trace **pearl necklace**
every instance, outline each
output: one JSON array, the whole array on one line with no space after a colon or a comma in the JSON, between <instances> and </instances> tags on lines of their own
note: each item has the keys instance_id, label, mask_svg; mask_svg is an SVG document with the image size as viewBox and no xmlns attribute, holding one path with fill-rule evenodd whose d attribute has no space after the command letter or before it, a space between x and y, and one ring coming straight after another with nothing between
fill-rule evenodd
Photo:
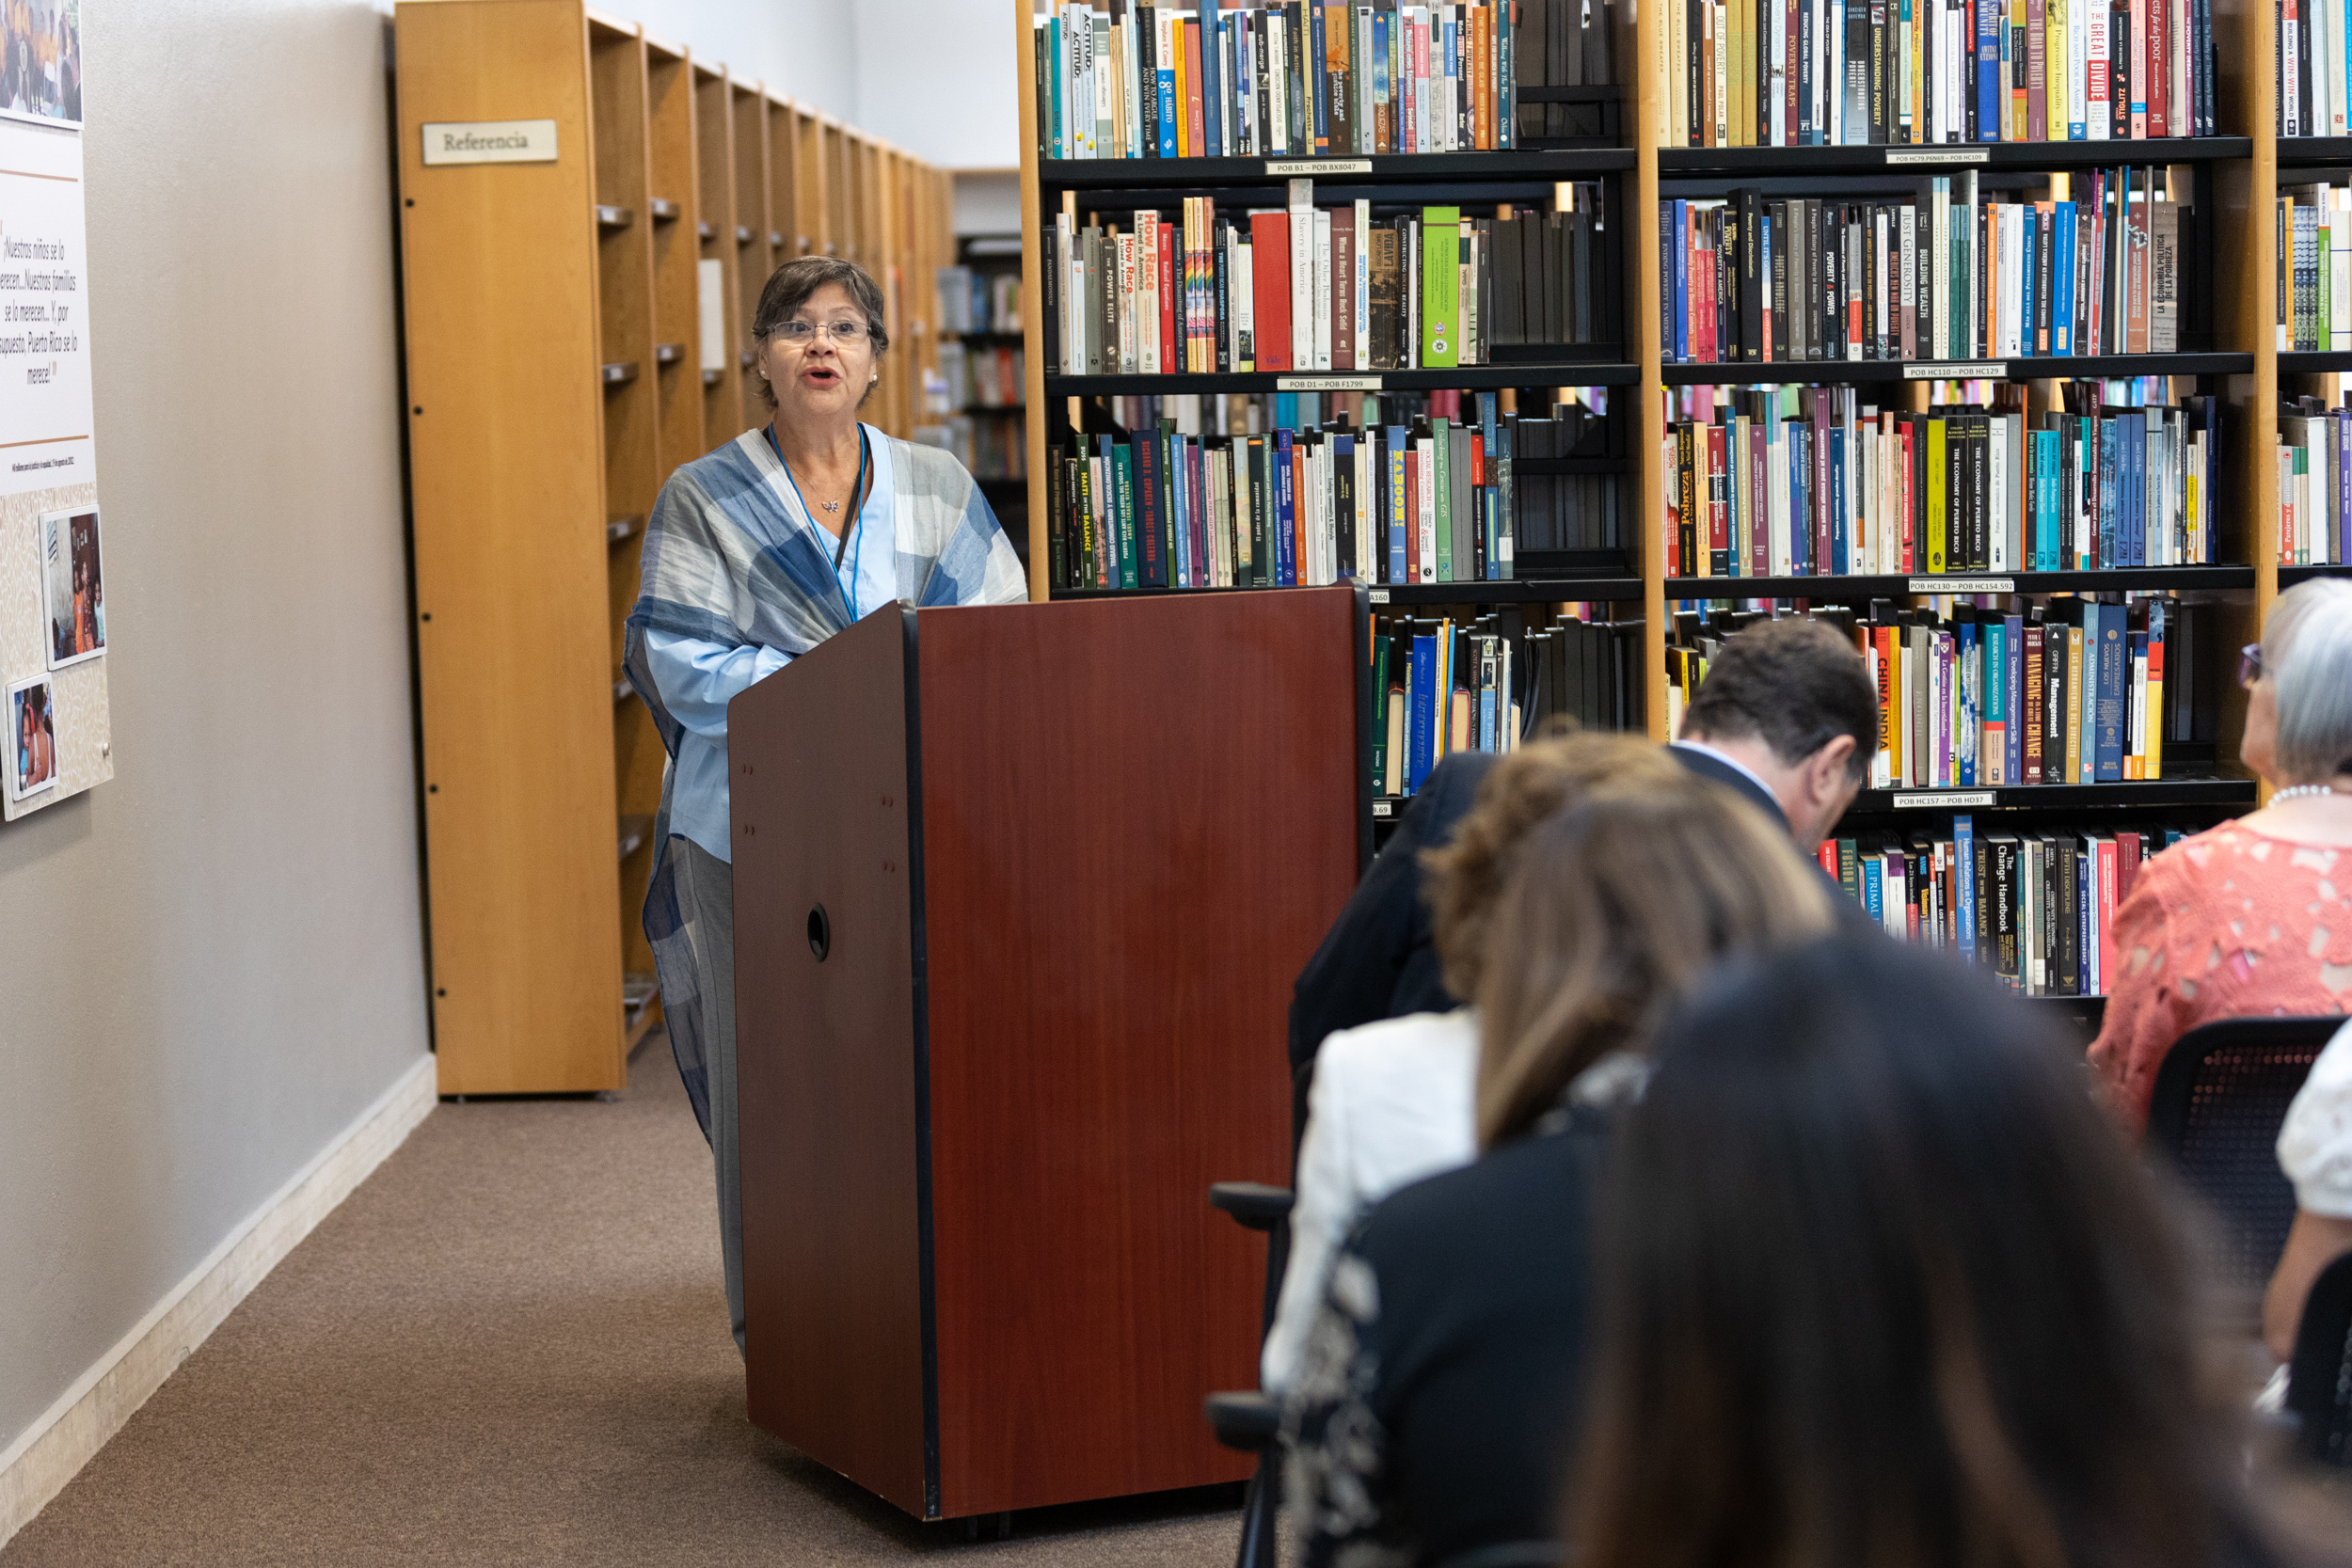
<instances>
[{"instance_id":1,"label":"pearl necklace","mask_svg":"<svg viewBox=\"0 0 2352 1568\"><path fill-rule=\"evenodd\" d=\"M2329 784L2308 784L2273 791L2269 803L2273 805L2291 799L2336 795L2340 793Z\"/></svg>"}]
</instances>

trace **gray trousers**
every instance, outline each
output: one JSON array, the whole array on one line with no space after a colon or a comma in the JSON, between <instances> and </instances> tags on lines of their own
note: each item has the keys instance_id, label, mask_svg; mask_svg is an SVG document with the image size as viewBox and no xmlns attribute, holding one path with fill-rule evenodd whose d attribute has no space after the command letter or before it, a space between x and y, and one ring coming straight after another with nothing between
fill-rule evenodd
<instances>
[{"instance_id":1,"label":"gray trousers","mask_svg":"<svg viewBox=\"0 0 2352 1568\"><path fill-rule=\"evenodd\" d=\"M683 836L675 836L669 845L684 931L690 944L701 1012L725 1291L734 1339L741 1350L745 1336L733 967L731 866Z\"/></svg>"}]
</instances>

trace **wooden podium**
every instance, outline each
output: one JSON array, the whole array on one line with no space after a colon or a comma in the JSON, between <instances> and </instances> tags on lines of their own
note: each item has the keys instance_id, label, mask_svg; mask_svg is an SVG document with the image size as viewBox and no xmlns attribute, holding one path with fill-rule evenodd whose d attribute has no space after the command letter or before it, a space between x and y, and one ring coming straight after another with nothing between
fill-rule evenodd
<instances>
[{"instance_id":1,"label":"wooden podium","mask_svg":"<svg viewBox=\"0 0 2352 1568\"><path fill-rule=\"evenodd\" d=\"M1212 1180L1289 1179L1285 1019L1293 980L1350 894L1370 847L1363 617L1356 590L1335 589L876 612L734 700L729 716L749 1411L755 1423L916 1516L952 1517L1243 1479L1249 1461L1215 1446L1200 1412L1207 1392L1255 1386L1264 1243L1206 1206Z\"/></svg>"}]
</instances>

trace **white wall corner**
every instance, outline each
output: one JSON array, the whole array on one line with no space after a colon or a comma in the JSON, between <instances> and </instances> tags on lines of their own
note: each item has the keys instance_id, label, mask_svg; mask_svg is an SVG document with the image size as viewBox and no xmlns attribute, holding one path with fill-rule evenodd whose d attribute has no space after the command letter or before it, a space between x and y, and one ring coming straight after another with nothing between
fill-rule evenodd
<instances>
[{"instance_id":1,"label":"white wall corner","mask_svg":"<svg viewBox=\"0 0 2352 1568\"><path fill-rule=\"evenodd\" d=\"M39 1513L268 1274L393 1151L437 1104L435 1058L427 1054L235 1229L131 1330L83 1373L45 1413L0 1452L0 1547Z\"/></svg>"}]
</instances>

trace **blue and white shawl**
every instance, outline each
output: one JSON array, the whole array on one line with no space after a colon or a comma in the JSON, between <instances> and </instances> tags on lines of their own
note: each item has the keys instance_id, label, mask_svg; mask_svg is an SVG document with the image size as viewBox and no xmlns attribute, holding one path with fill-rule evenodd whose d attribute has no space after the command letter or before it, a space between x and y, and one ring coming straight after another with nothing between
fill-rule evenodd
<instances>
[{"instance_id":1,"label":"blue and white shawl","mask_svg":"<svg viewBox=\"0 0 2352 1568\"><path fill-rule=\"evenodd\" d=\"M657 500L642 547L640 594L627 621L625 675L651 711L669 755L644 921L661 985L667 1027L682 1079L707 1138L709 1118L704 1022L669 853L672 786L683 727L666 709L652 676L644 639L652 631L733 647L760 646L797 656L851 625L851 612L831 563L831 537L814 524L762 428L755 428L673 473ZM868 426L867 438L886 454L894 482L898 597L916 607L1017 602L1026 599L1026 579L1018 557L971 476L947 451L890 437Z\"/></svg>"}]
</instances>

